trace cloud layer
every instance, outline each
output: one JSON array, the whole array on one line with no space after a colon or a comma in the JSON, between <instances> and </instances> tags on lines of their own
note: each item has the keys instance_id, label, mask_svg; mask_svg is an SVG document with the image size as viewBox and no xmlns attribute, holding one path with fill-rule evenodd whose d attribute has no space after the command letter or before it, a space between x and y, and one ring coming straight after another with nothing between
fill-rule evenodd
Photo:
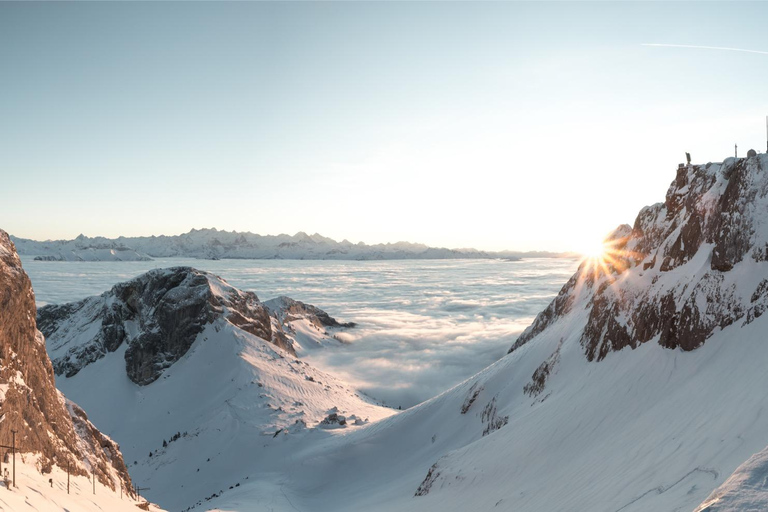
<instances>
[{"instance_id":1,"label":"cloud layer","mask_svg":"<svg viewBox=\"0 0 768 512\"><path fill-rule=\"evenodd\" d=\"M366 393L393 406L406 408L432 397L467 378L502 357L518 335L548 303L575 270L575 260L543 259L512 262L493 260L366 262L290 261L219 261L168 259L149 262L97 263L64 263L23 261L33 283L39 304L70 301L100 293L115 284L155 267L189 265L216 273L236 287L256 292L262 300L284 295L318 306L342 321L355 321L358 327L336 333L340 345L306 352L303 357L316 366L335 373Z\"/></svg>"}]
</instances>

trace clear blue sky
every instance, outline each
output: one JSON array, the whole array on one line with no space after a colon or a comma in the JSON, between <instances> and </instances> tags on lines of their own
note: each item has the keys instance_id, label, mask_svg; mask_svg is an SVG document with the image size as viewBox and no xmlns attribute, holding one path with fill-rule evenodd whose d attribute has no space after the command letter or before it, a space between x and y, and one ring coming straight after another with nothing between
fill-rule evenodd
<instances>
[{"instance_id":1,"label":"clear blue sky","mask_svg":"<svg viewBox=\"0 0 768 512\"><path fill-rule=\"evenodd\" d=\"M272 234L304 231L369 243L406 240L441 246L492 249L580 249L620 223L632 223L640 207L661 200L687 150L696 162L719 161L733 154L733 144L765 151L765 116L768 112L768 55L711 50L642 46L647 43L719 46L768 51L768 3L478 3L351 3L2 3L0 10L0 227L18 236L42 239L94 235L177 234L200 226Z\"/></svg>"}]
</instances>

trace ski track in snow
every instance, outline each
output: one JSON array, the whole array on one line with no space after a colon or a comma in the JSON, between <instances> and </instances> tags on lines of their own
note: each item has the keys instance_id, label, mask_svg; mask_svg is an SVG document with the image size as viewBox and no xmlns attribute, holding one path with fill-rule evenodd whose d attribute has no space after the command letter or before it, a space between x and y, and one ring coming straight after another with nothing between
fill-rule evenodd
<instances>
[{"instance_id":1,"label":"ski track in snow","mask_svg":"<svg viewBox=\"0 0 768 512\"><path fill-rule=\"evenodd\" d=\"M615 512L619 512L628 508L635 503L641 500L646 496L652 493L658 494L662 494L672 488L683 482L686 478L694 473L699 472L708 473L713 475L715 482L719 476L719 473L715 470L706 468L698 467L683 475L680 479L669 485L661 485L653 489L647 491L638 497L634 499L625 505L615 510Z\"/></svg>"}]
</instances>

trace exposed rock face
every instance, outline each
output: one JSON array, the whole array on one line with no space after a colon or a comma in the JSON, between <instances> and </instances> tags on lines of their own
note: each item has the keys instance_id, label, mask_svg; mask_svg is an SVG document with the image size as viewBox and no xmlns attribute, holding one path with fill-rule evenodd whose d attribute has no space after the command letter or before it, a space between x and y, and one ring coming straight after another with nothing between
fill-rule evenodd
<instances>
[{"instance_id":1,"label":"exposed rock face","mask_svg":"<svg viewBox=\"0 0 768 512\"><path fill-rule=\"evenodd\" d=\"M290 298L285 296L281 296L263 303L282 323L290 322L300 318L306 318L314 325L319 328L328 327L334 327L351 328L357 325L353 322L341 323L324 311L316 307Z\"/></svg>"},{"instance_id":2,"label":"exposed rock face","mask_svg":"<svg viewBox=\"0 0 768 512\"><path fill-rule=\"evenodd\" d=\"M553 354L536 369L531 378L531 382L524 386L523 392L532 397L536 397L544 391L547 378L554 372L555 372L560 359L560 353L564 339L561 338L557 348Z\"/></svg>"},{"instance_id":3,"label":"exposed rock face","mask_svg":"<svg viewBox=\"0 0 768 512\"><path fill-rule=\"evenodd\" d=\"M48 305L38 310L38 323L42 332L46 335L56 374L72 377L85 366L125 346L126 373L135 384L144 385L154 382L164 371L186 353L206 325L220 319L273 343L296 356L292 341L283 330L285 324L300 317L309 319L318 326L344 326L318 308L284 297L262 304L254 293L237 290L215 275L188 267L151 270L135 279L117 285L102 295L63 305ZM90 340L84 344L81 338L86 333Z\"/></svg>"},{"instance_id":4,"label":"exposed rock face","mask_svg":"<svg viewBox=\"0 0 768 512\"><path fill-rule=\"evenodd\" d=\"M759 278L750 285L739 284L748 268L749 275L767 277L768 271L760 264L768 260L768 230L763 213L768 206L768 156L761 155L745 159L729 159L720 164L692 165L679 168L666 196L666 201L642 209L631 229L627 226L620 227L606 240L610 248L604 262L585 261L549 306L517 340L510 350L516 350L576 308L588 310L580 341L589 360L601 360L610 352L654 340L664 347L692 350L698 347L716 330L743 319L746 324L762 314L768 302L765 297L768 286Z\"/></svg>"},{"instance_id":5,"label":"exposed rock face","mask_svg":"<svg viewBox=\"0 0 768 512\"><path fill-rule=\"evenodd\" d=\"M86 475L94 468L99 482L113 489L122 484L125 489L131 489L129 477L117 444L99 432L88 420L81 408L66 399L55 387L53 368L46 352L44 337L37 329L35 319L35 301L30 281L22 267L14 246L5 232L0 229L0 419L0 444L11 445L11 430L17 431L16 442L21 453L36 452L40 454L40 469L47 472L53 464L65 469L69 463L73 474Z\"/></svg>"},{"instance_id":6,"label":"exposed rock face","mask_svg":"<svg viewBox=\"0 0 768 512\"><path fill-rule=\"evenodd\" d=\"M415 493L415 496L426 496L430 491L433 485L440 475L440 472L438 468L438 463L434 463L429 469L427 475L418 488Z\"/></svg>"}]
</instances>

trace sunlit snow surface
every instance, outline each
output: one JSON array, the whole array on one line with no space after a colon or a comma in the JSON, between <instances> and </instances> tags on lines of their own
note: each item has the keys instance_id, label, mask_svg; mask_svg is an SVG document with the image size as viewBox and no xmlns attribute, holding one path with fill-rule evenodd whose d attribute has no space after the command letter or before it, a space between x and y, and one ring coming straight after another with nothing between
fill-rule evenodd
<instances>
[{"instance_id":1,"label":"sunlit snow surface","mask_svg":"<svg viewBox=\"0 0 768 512\"><path fill-rule=\"evenodd\" d=\"M70 476L70 491L67 493L67 473L55 465L51 473L41 474L35 464L36 456L28 454L18 454L16 468L16 487L9 490L4 483L0 483L0 512L19 512L136 512L140 510L137 505L146 501L142 497L140 501L130 497L119 489L113 491L97 483L95 487L90 479L84 476ZM160 512L160 509L153 504L148 508L152 512ZM7 469L11 464L2 466Z\"/></svg>"},{"instance_id":2,"label":"sunlit snow surface","mask_svg":"<svg viewBox=\"0 0 768 512\"><path fill-rule=\"evenodd\" d=\"M263 301L283 294L317 306L340 320L357 322L358 327L336 335L346 344L308 351L300 356L313 365L332 372L364 392L394 406L408 407L427 399L458 383L497 360L507 351L516 337L550 301L576 269L577 261L570 259L535 259L512 262L499 260L455 260L362 262L352 261L312 261L161 259L145 262L41 262L22 256L24 267L31 278L38 305L67 302L102 293L118 282L124 281L153 268L187 265L215 273L236 287L255 292Z\"/></svg>"}]
</instances>

